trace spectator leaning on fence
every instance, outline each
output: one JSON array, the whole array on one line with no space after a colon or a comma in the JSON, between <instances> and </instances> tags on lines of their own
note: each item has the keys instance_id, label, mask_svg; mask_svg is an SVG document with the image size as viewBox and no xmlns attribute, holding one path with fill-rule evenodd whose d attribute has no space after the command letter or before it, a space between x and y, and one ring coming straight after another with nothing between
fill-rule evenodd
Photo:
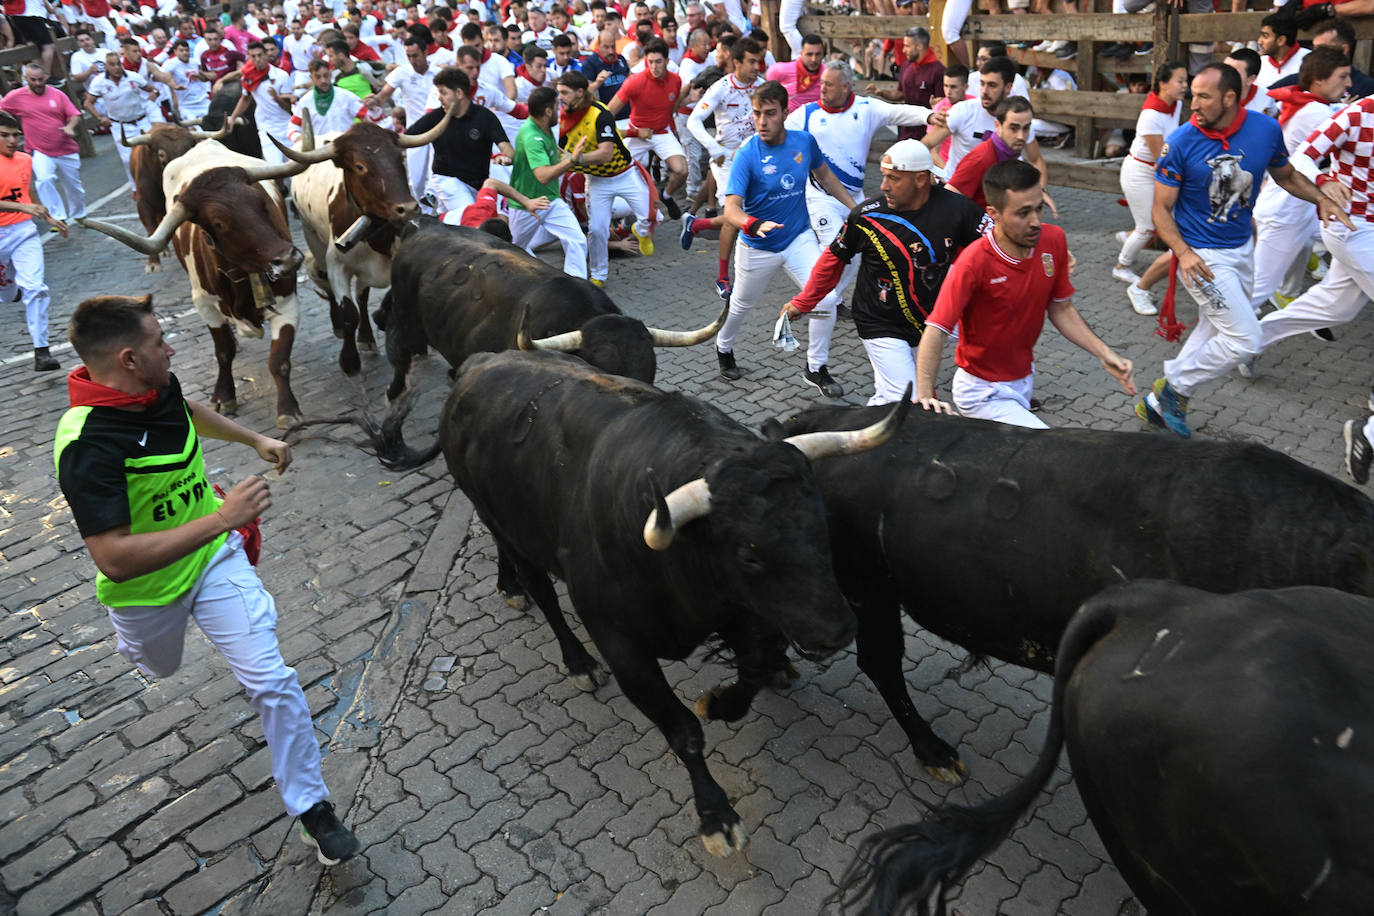
<instances>
[{"instance_id":1,"label":"spectator leaning on fence","mask_svg":"<svg viewBox=\"0 0 1374 916\"><path fill-rule=\"evenodd\" d=\"M54 7L45 0L3 0L3 11L13 32L16 44L34 44L40 51L39 63L44 73L51 77L53 72L54 54L54 38L51 25L47 17Z\"/></svg>"},{"instance_id":2,"label":"spectator leaning on fence","mask_svg":"<svg viewBox=\"0 0 1374 916\"><path fill-rule=\"evenodd\" d=\"M1312 48L1329 47L1338 50L1348 59L1352 58L1356 40L1354 28L1347 19L1337 18L1328 21L1317 27L1311 38ZM1350 74L1351 78L1350 95L1354 100L1374 95L1374 78L1352 66ZM1270 90L1298 84L1298 74L1291 74L1278 79L1270 86ZM1374 12L1374 0L1369 0L1369 12ZM1345 10L1356 1L1342 5L1340 9Z\"/></svg>"}]
</instances>

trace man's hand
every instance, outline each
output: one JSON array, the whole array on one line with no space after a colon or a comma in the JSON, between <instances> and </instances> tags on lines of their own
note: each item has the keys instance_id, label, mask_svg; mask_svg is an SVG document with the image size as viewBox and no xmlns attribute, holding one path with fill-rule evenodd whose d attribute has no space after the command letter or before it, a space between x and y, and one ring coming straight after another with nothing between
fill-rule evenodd
<instances>
[{"instance_id":1,"label":"man's hand","mask_svg":"<svg viewBox=\"0 0 1374 916\"><path fill-rule=\"evenodd\" d=\"M493 161L499 164L508 166L512 164L512 158L504 154L499 154L493 158Z\"/></svg>"},{"instance_id":2,"label":"man's hand","mask_svg":"<svg viewBox=\"0 0 1374 916\"><path fill-rule=\"evenodd\" d=\"M774 229L781 228L784 224L773 221L762 221L756 225L752 234L756 237L761 238L766 237L766 235Z\"/></svg>"},{"instance_id":3,"label":"man's hand","mask_svg":"<svg viewBox=\"0 0 1374 916\"><path fill-rule=\"evenodd\" d=\"M651 140L653 134L653 130L649 128L637 128L637 137L642 140Z\"/></svg>"},{"instance_id":4,"label":"man's hand","mask_svg":"<svg viewBox=\"0 0 1374 916\"><path fill-rule=\"evenodd\" d=\"M1336 219L1352 231L1355 227L1345 211L1345 207L1323 193L1319 198L1318 207L1319 218L1323 227L1328 226L1331 219ZM1340 186L1338 182L1328 182L1326 188L1333 185Z\"/></svg>"},{"instance_id":5,"label":"man's hand","mask_svg":"<svg viewBox=\"0 0 1374 916\"><path fill-rule=\"evenodd\" d=\"M537 197L539 198L528 199L526 209L530 212L538 212L548 209L551 205L551 201L546 197Z\"/></svg>"},{"instance_id":6,"label":"man's hand","mask_svg":"<svg viewBox=\"0 0 1374 916\"><path fill-rule=\"evenodd\" d=\"M231 529L236 529L252 523L257 518L272 504L267 482L255 474L240 482L227 493L221 506L216 510L225 520Z\"/></svg>"},{"instance_id":7,"label":"man's hand","mask_svg":"<svg viewBox=\"0 0 1374 916\"><path fill-rule=\"evenodd\" d=\"M609 74L609 71L603 69L591 83L591 85L600 88L605 82Z\"/></svg>"},{"instance_id":8,"label":"man's hand","mask_svg":"<svg viewBox=\"0 0 1374 916\"><path fill-rule=\"evenodd\" d=\"M942 413L950 415L956 415L956 412L951 404L940 400L934 397L926 398L914 398L913 403L929 411L937 413Z\"/></svg>"},{"instance_id":9,"label":"man's hand","mask_svg":"<svg viewBox=\"0 0 1374 916\"><path fill-rule=\"evenodd\" d=\"M927 125L932 127L947 128L947 117L948 109L939 111L934 111L928 116Z\"/></svg>"},{"instance_id":10,"label":"man's hand","mask_svg":"<svg viewBox=\"0 0 1374 916\"><path fill-rule=\"evenodd\" d=\"M1350 191L1339 181L1329 181L1319 186L1319 193L1323 196L1340 205L1342 209L1348 208L1351 201Z\"/></svg>"},{"instance_id":11,"label":"man's hand","mask_svg":"<svg viewBox=\"0 0 1374 916\"><path fill-rule=\"evenodd\" d=\"M1133 379L1133 362L1120 356L1113 351L1109 351L1101 357L1101 363L1108 373L1117 379L1123 389L1129 396L1137 395L1137 388Z\"/></svg>"},{"instance_id":12,"label":"man's hand","mask_svg":"<svg viewBox=\"0 0 1374 916\"><path fill-rule=\"evenodd\" d=\"M1068 251L1067 253L1068 257L1067 271L1070 278L1073 276L1076 268L1076 259L1072 252Z\"/></svg>"},{"instance_id":13,"label":"man's hand","mask_svg":"<svg viewBox=\"0 0 1374 916\"><path fill-rule=\"evenodd\" d=\"M799 309L789 300L782 308L782 315L786 316L789 320L799 318L806 314Z\"/></svg>"},{"instance_id":14,"label":"man's hand","mask_svg":"<svg viewBox=\"0 0 1374 916\"><path fill-rule=\"evenodd\" d=\"M69 137L75 137L76 129L74 125L70 124L64 124L60 130Z\"/></svg>"},{"instance_id":15,"label":"man's hand","mask_svg":"<svg viewBox=\"0 0 1374 916\"><path fill-rule=\"evenodd\" d=\"M1058 219L1059 217L1056 204L1051 196L1049 191L1046 188L1043 192L1043 201L1049 208L1053 218Z\"/></svg>"},{"instance_id":16,"label":"man's hand","mask_svg":"<svg viewBox=\"0 0 1374 916\"><path fill-rule=\"evenodd\" d=\"M284 441L263 436L253 443L255 449L261 458L273 464L279 475L283 473L291 463L292 457L290 446Z\"/></svg>"},{"instance_id":17,"label":"man's hand","mask_svg":"<svg viewBox=\"0 0 1374 916\"><path fill-rule=\"evenodd\" d=\"M1205 280L1209 281L1214 279L1213 273L1200 256L1190 249L1179 257L1179 270L1185 280L1195 286Z\"/></svg>"}]
</instances>

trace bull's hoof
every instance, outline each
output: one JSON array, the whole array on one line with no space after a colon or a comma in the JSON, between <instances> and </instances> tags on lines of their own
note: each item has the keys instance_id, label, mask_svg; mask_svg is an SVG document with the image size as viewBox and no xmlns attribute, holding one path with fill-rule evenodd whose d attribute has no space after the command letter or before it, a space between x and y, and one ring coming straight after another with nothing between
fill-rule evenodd
<instances>
[{"instance_id":1,"label":"bull's hoof","mask_svg":"<svg viewBox=\"0 0 1374 916\"><path fill-rule=\"evenodd\" d=\"M161 271L161 265L157 262L149 262L145 264L145 273L155 273Z\"/></svg>"},{"instance_id":2,"label":"bull's hoof","mask_svg":"<svg viewBox=\"0 0 1374 916\"><path fill-rule=\"evenodd\" d=\"M799 679L800 675L796 668L790 662L786 662L784 666L774 671L770 676L770 685L776 689L786 689Z\"/></svg>"},{"instance_id":3,"label":"bull's hoof","mask_svg":"<svg viewBox=\"0 0 1374 916\"><path fill-rule=\"evenodd\" d=\"M928 764L923 764L924 768L929 775L940 782L956 785L963 784L969 775L967 766L960 760L956 758L952 766L939 766Z\"/></svg>"},{"instance_id":4,"label":"bull's hoof","mask_svg":"<svg viewBox=\"0 0 1374 916\"><path fill-rule=\"evenodd\" d=\"M737 820L736 822L728 825L722 825L716 830L708 832L703 824L701 838L706 851L716 858L726 858L733 852L743 850L747 843L747 837Z\"/></svg>"},{"instance_id":5,"label":"bull's hoof","mask_svg":"<svg viewBox=\"0 0 1374 916\"><path fill-rule=\"evenodd\" d=\"M340 353L339 364L340 368L345 375L352 376L359 374L361 367L361 361L356 351Z\"/></svg>"},{"instance_id":6,"label":"bull's hoof","mask_svg":"<svg viewBox=\"0 0 1374 916\"><path fill-rule=\"evenodd\" d=\"M606 668L597 662L593 662L588 671L570 674L569 679L577 688L585 692L594 692L600 686L606 683L610 677Z\"/></svg>"},{"instance_id":7,"label":"bull's hoof","mask_svg":"<svg viewBox=\"0 0 1374 916\"><path fill-rule=\"evenodd\" d=\"M377 349L375 341L358 341L357 346L360 351L371 353L377 352Z\"/></svg>"},{"instance_id":8,"label":"bull's hoof","mask_svg":"<svg viewBox=\"0 0 1374 916\"><path fill-rule=\"evenodd\" d=\"M224 401L213 401L213 407L217 413L227 416L236 416L238 406L236 400L226 400Z\"/></svg>"},{"instance_id":9,"label":"bull's hoof","mask_svg":"<svg viewBox=\"0 0 1374 916\"><path fill-rule=\"evenodd\" d=\"M507 606L516 610L524 610L528 605L528 599L523 593L513 592L501 592Z\"/></svg>"},{"instance_id":10,"label":"bull's hoof","mask_svg":"<svg viewBox=\"0 0 1374 916\"><path fill-rule=\"evenodd\" d=\"M300 414L295 415L287 413L279 413L276 420L276 424L278 428L288 428L300 422L303 418Z\"/></svg>"},{"instance_id":11,"label":"bull's hoof","mask_svg":"<svg viewBox=\"0 0 1374 916\"><path fill-rule=\"evenodd\" d=\"M716 699L726 692L728 686L717 686L702 693L694 705L694 711L698 718L705 720L711 720L716 717L713 715L713 709Z\"/></svg>"},{"instance_id":12,"label":"bull's hoof","mask_svg":"<svg viewBox=\"0 0 1374 916\"><path fill-rule=\"evenodd\" d=\"M698 717L704 720L733 722L739 720L748 712L750 703L756 692L738 684L716 686L702 693L693 708Z\"/></svg>"},{"instance_id":13,"label":"bull's hoof","mask_svg":"<svg viewBox=\"0 0 1374 916\"><path fill-rule=\"evenodd\" d=\"M344 330L340 327L333 327L333 333L336 338L341 340L345 338Z\"/></svg>"}]
</instances>

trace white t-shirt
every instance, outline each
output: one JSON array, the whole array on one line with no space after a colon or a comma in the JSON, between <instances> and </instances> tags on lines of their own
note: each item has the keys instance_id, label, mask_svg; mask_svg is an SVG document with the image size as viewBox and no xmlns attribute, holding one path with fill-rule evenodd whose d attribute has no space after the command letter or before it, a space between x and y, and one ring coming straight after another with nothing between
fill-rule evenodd
<instances>
[{"instance_id":1,"label":"white t-shirt","mask_svg":"<svg viewBox=\"0 0 1374 916\"><path fill-rule=\"evenodd\" d=\"M947 110L947 126L951 135L951 143L944 174L953 176L960 160L985 139L987 135L995 130L996 121L993 115L984 109L980 99L976 98L956 103Z\"/></svg>"},{"instance_id":2,"label":"white t-shirt","mask_svg":"<svg viewBox=\"0 0 1374 916\"><path fill-rule=\"evenodd\" d=\"M315 92L313 88L304 94L294 107L288 131L288 139L294 143L301 135L300 125L304 124L304 118L310 118L314 136L318 138L327 133L347 131L357 118L367 118L366 109L355 95L345 90L335 89L330 107L323 115L319 114L315 102Z\"/></svg>"},{"instance_id":3,"label":"white t-shirt","mask_svg":"<svg viewBox=\"0 0 1374 916\"><path fill-rule=\"evenodd\" d=\"M481 64L479 72L479 82L485 82L500 87L504 85L504 77L514 77L515 71L514 67L508 59L495 53L490 53L486 61Z\"/></svg>"},{"instance_id":4,"label":"white t-shirt","mask_svg":"<svg viewBox=\"0 0 1374 916\"><path fill-rule=\"evenodd\" d=\"M104 60L106 52L98 50L87 52L79 49L73 52L69 60L69 71L73 73L81 73L93 67L94 71L87 79L91 79L104 72Z\"/></svg>"},{"instance_id":5,"label":"white t-shirt","mask_svg":"<svg viewBox=\"0 0 1374 916\"><path fill-rule=\"evenodd\" d=\"M1258 221L1275 221L1290 225L1317 224L1316 209L1308 202L1291 195L1266 174L1264 181L1253 210L1253 216ZM1337 104L1333 106L1319 102L1309 102L1293 116L1283 128L1285 147L1290 155L1294 154L1318 128L1334 114L1342 110L1344 106Z\"/></svg>"},{"instance_id":6,"label":"white t-shirt","mask_svg":"<svg viewBox=\"0 0 1374 916\"><path fill-rule=\"evenodd\" d=\"M1301 47L1280 67L1276 67L1271 57L1267 55L1261 55L1261 68L1255 83L1258 88L1257 97L1264 96L1267 91L1277 80L1290 75L1297 75L1303 60L1310 51Z\"/></svg>"},{"instance_id":7,"label":"white t-shirt","mask_svg":"<svg viewBox=\"0 0 1374 916\"><path fill-rule=\"evenodd\" d=\"M281 97L294 103L293 79L286 71L274 67L269 67L268 76L252 90L252 95L256 104L255 120L259 129L285 139L292 113L284 109L273 99L270 90L274 90Z\"/></svg>"},{"instance_id":8,"label":"white t-shirt","mask_svg":"<svg viewBox=\"0 0 1374 916\"><path fill-rule=\"evenodd\" d=\"M547 25L544 29L537 33L531 30L527 30L522 33L521 42L522 47L532 42L536 43L539 47L552 54L552 39L559 33L551 26Z\"/></svg>"},{"instance_id":9,"label":"white t-shirt","mask_svg":"<svg viewBox=\"0 0 1374 916\"><path fill-rule=\"evenodd\" d=\"M873 136L883 126L914 126L926 124L931 110L920 106L891 103L870 97L853 96L851 106L840 112L827 112L815 101L793 111L785 120L785 129L806 131L814 137L828 166L857 200L862 198L866 162ZM828 196L828 192L815 188L813 181L808 183L807 194Z\"/></svg>"},{"instance_id":10,"label":"white t-shirt","mask_svg":"<svg viewBox=\"0 0 1374 916\"><path fill-rule=\"evenodd\" d=\"M1029 85L1022 74L1018 73L1014 77L1011 95L1029 99ZM975 99L980 98L981 75L977 70L971 70L968 79L967 94Z\"/></svg>"},{"instance_id":11,"label":"white t-shirt","mask_svg":"<svg viewBox=\"0 0 1374 916\"><path fill-rule=\"evenodd\" d=\"M394 92L400 95L407 115L407 124L412 124L427 112L427 100L433 87L433 82L438 70L431 63L423 74L417 73L412 65L407 62L388 74L385 81L387 85L394 87Z\"/></svg>"},{"instance_id":12,"label":"white t-shirt","mask_svg":"<svg viewBox=\"0 0 1374 916\"><path fill-rule=\"evenodd\" d=\"M93 77L87 89L88 94L104 101L107 117L114 121L130 123L142 120L146 113L145 109L147 82L140 76L126 72L123 78L116 82L104 74Z\"/></svg>"},{"instance_id":13,"label":"white t-shirt","mask_svg":"<svg viewBox=\"0 0 1374 916\"><path fill-rule=\"evenodd\" d=\"M183 64L179 59L173 58L163 68L175 81L179 108L184 111L200 111L203 106L208 106L210 82L199 78L197 65L192 59Z\"/></svg>"},{"instance_id":14,"label":"white t-shirt","mask_svg":"<svg viewBox=\"0 0 1374 916\"><path fill-rule=\"evenodd\" d=\"M733 152L749 137L754 135L751 100L753 93L764 81L761 76L746 85L738 84L732 74L727 74L708 89L690 115L688 125L692 134L708 151L713 159ZM711 136L705 125L705 119L715 113L715 137Z\"/></svg>"},{"instance_id":15,"label":"white t-shirt","mask_svg":"<svg viewBox=\"0 0 1374 916\"><path fill-rule=\"evenodd\" d=\"M316 46L314 38L307 34L303 34L298 40L294 35L288 35L283 42L283 52L290 56L291 63L293 72L307 70L309 62L312 58L312 51Z\"/></svg>"},{"instance_id":16,"label":"white t-shirt","mask_svg":"<svg viewBox=\"0 0 1374 916\"><path fill-rule=\"evenodd\" d=\"M1130 148L1130 155L1146 164L1154 164L1156 160L1145 140L1145 136L1161 136L1166 137L1179 126L1179 116L1182 104L1180 100L1176 105L1172 114L1143 108L1138 117L1136 127L1136 134Z\"/></svg>"}]
</instances>

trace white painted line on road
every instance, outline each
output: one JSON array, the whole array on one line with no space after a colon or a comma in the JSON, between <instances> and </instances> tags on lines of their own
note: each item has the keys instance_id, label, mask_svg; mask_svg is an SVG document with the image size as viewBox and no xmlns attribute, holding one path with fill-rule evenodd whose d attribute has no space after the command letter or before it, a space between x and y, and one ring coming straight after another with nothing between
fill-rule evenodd
<instances>
[{"instance_id":1,"label":"white painted line on road","mask_svg":"<svg viewBox=\"0 0 1374 916\"><path fill-rule=\"evenodd\" d=\"M0 368L5 368L33 360L31 354L21 354L0 360ZM66 341L59 343L53 343L50 347L50 352L55 354L62 353L68 353L73 351L72 345ZM172 315L164 320L178 320L197 313L194 306Z\"/></svg>"},{"instance_id":2,"label":"white painted line on road","mask_svg":"<svg viewBox=\"0 0 1374 916\"><path fill-rule=\"evenodd\" d=\"M87 208L88 216L92 213L122 194L131 189L130 183L126 181L114 190L105 195ZM40 245L46 245L54 238L59 237L60 233L49 232L41 232ZM107 219L118 219L127 218L125 215L105 217ZM73 222L70 227L76 227ZM8 363L0 363L1 366Z\"/></svg>"}]
</instances>

